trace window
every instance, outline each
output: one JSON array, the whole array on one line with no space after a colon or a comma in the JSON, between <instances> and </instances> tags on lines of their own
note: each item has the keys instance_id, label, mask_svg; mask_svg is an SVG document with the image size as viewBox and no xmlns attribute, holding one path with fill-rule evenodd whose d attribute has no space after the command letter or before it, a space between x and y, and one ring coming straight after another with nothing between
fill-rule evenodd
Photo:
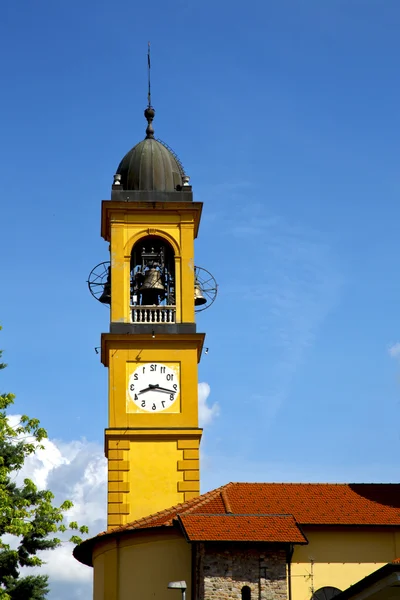
<instances>
[{"instance_id":1,"label":"window","mask_svg":"<svg viewBox=\"0 0 400 600\"><path fill-rule=\"evenodd\" d=\"M327 587L323 587L318 590L312 595L311 600L331 600L337 595L341 592L341 590L335 587L329 586L325 586ZM243 595L242 593L242 597L243 599Z\"/></svg>"},{"instance_id":2,"label":"window","mask_svg":"<svg viewBox=\"0 0 400 600\"><path fill-rule=\"evenodd\" d=\"M251 600L251 590L249 586L243 586L241 592L241 594L242 600Z\"/></svg>"}]
</instances>

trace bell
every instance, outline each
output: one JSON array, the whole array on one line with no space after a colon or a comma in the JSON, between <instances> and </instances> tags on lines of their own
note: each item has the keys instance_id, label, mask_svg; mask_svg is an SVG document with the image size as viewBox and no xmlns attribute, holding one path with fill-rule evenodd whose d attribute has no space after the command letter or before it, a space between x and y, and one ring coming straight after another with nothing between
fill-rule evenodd
<instances>
[{"instance_id":1,"label":"bell","mask_svg":"<svg viewBox=\"0 0 400 600\"><path fill-rule=\"evenodd\" d=\"M204 305L207 301L203 294L199 283L196 280L194 290L194 302L195 306L199 306Z\"/></svg>"},{"instance_id":2,"label":"bell","mask_svg":"<svg viewBox=\"0 0 400 600\"><path fill-rule=\"evenodd\" d=\"M111 304L111 277L110 266L108 269L108 273L106 283L105 283L103 291L101 295L98 299L100 303L107 304Z\"/></svg>"},{"instance_id":3,"label":"bell","mask_svg":"<svg viewBox=\"0 0 400 600\"><path fill-rule=\"evenodd\" d=\"M164 296L165 291L164 289L164 285L162 281L161 273L155 268L149 268L145 274L144 280L142 285L139 290L142 295L142 304L146 305L158 304L158 296Z\"/></svg>"}]
</instances>

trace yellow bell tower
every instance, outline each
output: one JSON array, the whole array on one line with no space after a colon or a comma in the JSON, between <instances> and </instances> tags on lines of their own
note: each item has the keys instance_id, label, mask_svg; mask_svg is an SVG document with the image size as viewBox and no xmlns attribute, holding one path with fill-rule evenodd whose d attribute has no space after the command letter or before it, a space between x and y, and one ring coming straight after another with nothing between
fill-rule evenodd
<instances>
[{"instance_id":1,"label":"yellow bell tower","mask_svg":"<svg viewBox=\"0 0 400 600\"><path fill-rule=\"evenodd\" d=\"M101 335L101 359L109 373L108 399L109 407L108 427L105 431L105 451L108 461L108 527L118 526L196 496L200 492L199 469L199 447L202 431L198 425L198 364L203 349L204 334L196 332L195 305L206 301L195 278L194 245L200 222L202 203L194 202L189 180L175 154L166 145L155 139L152 123L156 111L149 105L144 113L148 123L145 139L130 150L122 160L114 177L111 199L102 203L101 234L110 245L110 265L99 301L110 304L110 331Z\"/></svg>"}]
</instances>

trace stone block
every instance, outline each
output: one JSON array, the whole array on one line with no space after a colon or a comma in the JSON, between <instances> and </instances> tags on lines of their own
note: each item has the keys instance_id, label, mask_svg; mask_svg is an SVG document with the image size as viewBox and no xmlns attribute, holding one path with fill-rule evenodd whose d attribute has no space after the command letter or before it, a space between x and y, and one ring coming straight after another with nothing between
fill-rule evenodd
<instances>
[{"instance_id":1,"label":"stone block","mask_svg":"<svg viewBox=\"0 0 400 600\"><path fill-rule=\"evenodd\" d=\"M108 449L111 450L129 450L130 446L130 444L129 440L109 440L108 443Z\"/></svg>"},{"instance_id":2,"label":"stone block","mask_svg":"<svg viewBox=\"0 0 400 600\"><path fill-rule=\"evenodd\" d=\"M124 457L124 451L122 450L109 450L108 455L108 459L111 460L122 460Z\"/></svg>"},{"instance_id":3,"label":"stone block","mask_svg":"<svg viewBox=\"0 0 400 600\"><path fill-rule=\"evenodd\" d=\"M111 492L121 492L126 493L130 491L130 484L129 482L117 481L109 481L108 484L108 491Z\"/></svg>"},{"instance_id":4,"label":"stone block","mask_svg":"<svg viewBox=\"0 0 400 600\"><path fill-rule=\"evenodd\" d=\"M190 470L184 472L184 480L187 481L199 481L200 477L200 474L198 470Z\"/></svg>"},{"instance_id":5,"label":"stone block","mask_svg":"<svg viewBox=\"0 0 400 600\"><path fill-rule=\"evenodd\" d=\"M198 481L180 481L182 482L178 482L178 491L181 492L199 492L200 490L200 482Z\"/></svg>"},{"instance_id":6,"label":"stone block","mask_svg":"<svg viewBox=\"0 0 400 600\"><path fill-rule=\"evenodd\" d=\"M199 459L199 450L197 449L185 449L183 452L183 458L186 459Z\"/></svg>"},{"instance_id":7,"label":"stone block","mask_svg":"<svg viewBox=\"0 0 400 600\"><path fill-rule=\"evenodd\" d=\"M108 468L109 472L114 471L129 471L129 461L119 460L109 460L108 463Z\"/></svg>"},{"instance_id":8,"label":"stone block","mask_svg":"<svg viewBox=\"0 0 400 600\"><path fill-rule=\"evenodd\" d=\"M178 440L177 444L177 448L180 449L198 449L199 447L199 440Z\"/></svg>"},{"instance_id":9,"label":"stone block","mask_svg":"<svg viewBox=\"0 0 400 600\"><path fill-rule=\"evenodd\" d=\"M199 468L199 460L181 460L179 461L178 462L178 471L194 470L198 470Z\"/></svg>"}]
</instances>

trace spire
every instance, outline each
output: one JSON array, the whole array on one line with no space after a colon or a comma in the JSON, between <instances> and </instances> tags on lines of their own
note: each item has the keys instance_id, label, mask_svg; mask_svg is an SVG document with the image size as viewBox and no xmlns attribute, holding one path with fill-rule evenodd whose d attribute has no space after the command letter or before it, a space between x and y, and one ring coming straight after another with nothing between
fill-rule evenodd
<instances>
[{"instance_id":1,"label":"spire","mask_svg":"<svg viewBox=\"0 0 400 600\"><path fill-rule=\"evenodd\" d=\"M144 112L144 115L148 123L146 130L146 138L154 138L154 130L152 124L155 115L155 111L151 104L151 87L150 70L151 66L150 55L150 42L148 42L148 51L147 55L148 71L148 105Z\"/></svg>"},{"instance_id":2,"label":"spire","mask_svg":"<svg viewBox=\"0 0 400 600\"><path fill-rule=\"evenodd\" d=\"M151 105L151 84L150 71L151 67L150 52L150 42L148 42L148 51L147 55L148 71L148 106L150 109Z\"/></svg>"}]
</instances>

